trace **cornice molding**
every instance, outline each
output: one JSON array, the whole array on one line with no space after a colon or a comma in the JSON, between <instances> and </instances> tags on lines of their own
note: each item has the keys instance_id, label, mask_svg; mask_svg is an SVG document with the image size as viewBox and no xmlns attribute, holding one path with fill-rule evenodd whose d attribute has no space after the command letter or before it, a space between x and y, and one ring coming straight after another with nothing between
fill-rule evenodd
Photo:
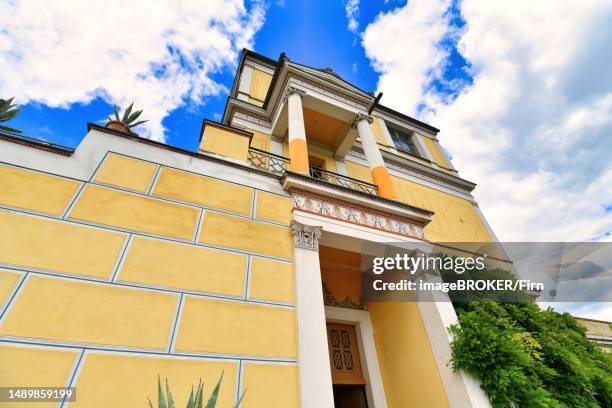
<instances>
[{"instance_id":1,"label":"cornice molding","mask_svg":"<svg viewBox=\"0 0 612 408\"><path fill-rule=\"evenodd\" d=\"M468 194L471 198L471 193L477 184L447 173L441 170L432 168L426 165L414 161L385 151L381 149L381 153L388 168L404 174L421 178L425 180L442 186L462 194ZM363 160L366 160L360 141L356 141L352 149L348 154Z\"/></svg>"}]
</instances>

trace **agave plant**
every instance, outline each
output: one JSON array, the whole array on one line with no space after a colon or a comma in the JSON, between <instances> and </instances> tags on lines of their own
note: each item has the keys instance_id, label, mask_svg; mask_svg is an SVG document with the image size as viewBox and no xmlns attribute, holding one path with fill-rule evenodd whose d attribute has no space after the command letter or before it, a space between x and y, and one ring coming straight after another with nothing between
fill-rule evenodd
<instances>
[{"instance_id":1,"label":"agave plant","mask_svg":"<svg viewBox=\"0 0 612 408\"><path fill-rule=\"evenodd\" d=\"M175 403L174 403L167 379L165 385L165 395L164 393L159 376L158 374L158 401L157 408L175 408ZM203 385L201 380L200 380L195 394L192 386L191 392L187 403L186 408L203 408ZM215 408L223 376L223 372L204 407L205 408ZM238 408L244 396L244 391L238 401L233 408ZM154 406L149 398L149 408L154 408Z\"/></svg>"},{"instance_id":2,"label":"agave plant","mask_svg":"<svg viewBox=\"0 0 612 408\"><path fill-rule=\"evenodd\" d=\"M0 123L5 122L13 118L19 114L20 108L12 104L13 98L7 100L3 99L0 99ZM11 133L21 133L21 130L6 126L0 125L0 130Z\"/></svg>"},{"instance_id":3,"label":"agave plant","mask_svg":"<svg viewBox=\"0 0 612 408\"><path fill-rule=\"evenodd\" d=\"M129 133L131 129L148 121L146 120L136 121L140 116L142 114L143 110L132 112L133 106L133 101L124 112L122 117L120 117L119 112L119 108L114 104L114 113L115 117L114 119L110 118L107 127L113 129L118 130Z\"/></svg>"}]
</instances>

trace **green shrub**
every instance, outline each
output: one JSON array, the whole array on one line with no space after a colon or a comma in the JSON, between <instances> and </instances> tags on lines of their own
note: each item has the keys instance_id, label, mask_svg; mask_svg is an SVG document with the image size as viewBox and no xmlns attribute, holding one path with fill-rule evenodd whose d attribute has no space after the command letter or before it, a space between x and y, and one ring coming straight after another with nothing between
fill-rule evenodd
<instances>
[{"instance_id":1,"label":"green shrub","mask_svg":"<svg viewBox=\"0 0 612 408\"><path fill-rule=\"evenodd\" d=\"M561 314L550 309L542 311L535 303L499 303L489 299L467 303L455 304L460 324L453 326L450 330L454 338L452 344L452 365L455 370L462 369L479 378L493 406L508 408L513 403L518 407L612 407L612 357L600 350L585 337L585 330L567 313Z\"/></svg>"}]
</instances>

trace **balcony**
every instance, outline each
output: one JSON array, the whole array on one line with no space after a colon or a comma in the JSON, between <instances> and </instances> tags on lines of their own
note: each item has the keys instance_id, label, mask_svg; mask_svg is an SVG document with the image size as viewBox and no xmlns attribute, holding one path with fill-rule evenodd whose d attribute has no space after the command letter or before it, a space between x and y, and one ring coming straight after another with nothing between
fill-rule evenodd
<instances>
[{"instance_id":1,"label":"balcony","mask_svg":"<svg viewBox=\"0 0 612 408\"><path fill-rule=\"evenodd\" d=\"M310 166L309 173L312 178L334 185L339 186L363 193L373 195L377 195L377 187L373 184L342 175L314 166ZM253 166L273 174L281 176L289 169L289 159L285 157L254 148L250 148L248 154L248 161Z\"/></svg>"},{"instance_id":2,"label":"balcony","mask_svg":"<svg viewBox=\"0 0 612 408\"><path fill-rule=\"evenodd\" d=\"M289 169L289 159L285 157L250 147L248 153L248 162L253 166L273 174L281 176Z\"/></svg>"}]
</instances>

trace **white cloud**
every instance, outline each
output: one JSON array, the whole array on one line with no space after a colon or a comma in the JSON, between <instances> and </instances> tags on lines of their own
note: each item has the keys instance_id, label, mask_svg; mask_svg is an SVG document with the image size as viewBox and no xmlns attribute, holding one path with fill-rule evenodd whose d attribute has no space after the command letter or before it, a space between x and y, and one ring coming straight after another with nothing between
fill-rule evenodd
<instances>
[{"instance_id":1,"label":"white cloud","mask_svg":"<svg viewBox=\"0 0 612 408\"><path fill-rule=\"evenodd\" d=\"M359 4L360 0L347 0L345 6L345 10L346 16L348 20L348 28L352 33L357 33L359 26L357 18L359 11Z\"/></svg>"},{"instance_id":2,"label":"white cloud","mask_svg":"<svg viewBox=\"0 0 612 408\"><path fill-rule=\"evenodd\" d=\"M378 83L379 90L384 92L384 104L398 109L404 112L414 112L423 98L424 87L439 69L447 54L437 43L447 33L449 20L445 14L451 0L410 0L407 5L379 15L364 31L362 45L375 70L381 73Z\"/></svg>"},{"instance_id":3,"label":"white cloud","mask_svg":"<svg viewBox=\"0 0 612 408\"><path fill-rule=\"evenodd\" d=\"M124 106L132 100L150 121L143 129L150 138L164 141L163 117L185 102L202 105L207 97L216 95L225 90L224 86L212 79L210 75L235 64L238 54L243 47L251 47L254 35L264 22L264 7L256 1L248 11L240 0L184 1L153 2L141 0L126 2L116 0L103 2L58 0L51 2L8 1L0 4L0 95L14 95L19 103L35 101L53 107L67 107L76 102L86 103L97 97ZM100 118L82 118L93 121Z\"/></svg>"},{"instance_id":4,"label":"white cloud","mask_svg":"<svg viewBox=\"0 0 612 408\"><path fill-rule=\"evenodd\" d=\"M579 241L602 237L612 230L612 211L604 211L612 202L612 72L606 68L612 65L612 55L609 51L612 34L608 24L612 16L612 2L595 0L573 3L518 1L504 2L465 0L460 3L466 25L459 31L450 25L447 2L411 1L403 7L379 16L365 31L363 46L375 69L380 73L378 88L385 93L382 103L416 116L419 104L426 103L421 118L441 129L439 137L463 177L478 183L475 194L484 212L500 239L508 241ZM463 89L455 100L450 101L428 86L432 79L438 78L447 61L447 50L440 46L440 41L450 35L459 37L459 52L471 63L472 85Z\"/></svg>"},{"instance_id":5,"label":"white cloud","mask_svg":"<svg viewBox=\"0 0 612 408\"><path fill-rule=\"evenodd\" d=\"M420 118L440 128L439 138L463 177L479 183L474 193L483 211L499 238L506 241L554 241L611 240L612 222L612 78L611 28L612 2L589 0L580 2L463 0L459 5L466 24L461 30L451 27L446 2L410 1L404 7L380 16L365 30L363 46L375 69L380 73L378 87L385 95L382 102L408 114L419 115L418 105L424 103ZM447 61L447 51L439 45L444 36L458 36L458 49L471 65L472 85L463 89L452 102L427 85L440 74ZM577 315L608 320L612 319L611 303L555 304L556 309L569 311Z\"/></svg>"}]
</instances>

